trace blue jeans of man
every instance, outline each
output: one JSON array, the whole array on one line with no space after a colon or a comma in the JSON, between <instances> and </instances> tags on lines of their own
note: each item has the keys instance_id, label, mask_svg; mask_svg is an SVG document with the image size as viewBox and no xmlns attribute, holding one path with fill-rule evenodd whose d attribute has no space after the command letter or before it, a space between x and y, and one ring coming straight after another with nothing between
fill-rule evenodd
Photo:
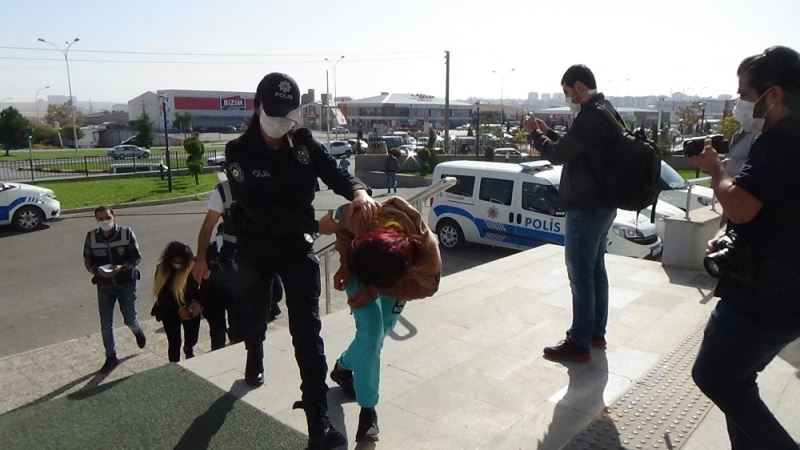
<instances>
[{"instance_id":1,"label":"blue jeans of man","mask_svg":"<svg viewBox=\"0 0 800 450\"><path fill-rule=\"evenodd\" d=\"M394 189L395 194L397 191L397 185L396 172L386 172L387 182L387 192L391 192L391 189Z\"/></svg>"},{"instance_id":2,"label":"blue jeans of man","mask_svg":"<svg viewBox=\"0 0 800 450\"><path fill-rule=\"evenodd\" d=\"M573 318L570 333L570 340L581 347L590 348L592 336L605 336L608 315L609 286L604 259L606 251L608 231L616 215L616 209L593 209L589 210L568 210L565 216L565 257L572 295Z\"/></svg>"},{"instance_id":3,"label":"blue jeans of man","mask_svg":"<svg viewBox=\"0 0 800 450\"><path fill-rule=\"evenodd\" d=\"M356 335L346 351L344 351L338 360L340 367L353 371L354 388L359 406L370 408L377 406L379 398L380 366L380 356L384 340L397 322L404 306L405 302L386 296L378 296L368 304L352 310L356 326ZM346 289L348 296L352 297L358 290L361 285L356 277L352 277L348 282Z\"/></svg>"},{"instance_id":4,"label":"blue jeans of man","mask_svg":"<svg viewBox=\"0 0 800 450\"><path fill-rule=\"evenodd\" d=\"M97 285L98 299L98 306L100 319L102 339L104 344L106 357L116 357L115 344L113 332L113 326L114 306L117 301L119 302L119 308L123 316L124 322L131 330L134 334L138 334L142 332L140 325L137 319L136 300L137 295L136 290L136 283L124 285Z\"/></svg>"},{"instance_id":5,"label":"blue jeans of man","mask_svg":"<svg viewBox=\"0 0 800 450\"><path fill-rule=\"evenodd\" d=\"M781 425L761 399L756 381L757 376L785 346L800 337L800 324L790 327L765 323L731 308L723 299L717 305L710 318L705 330L703 341L693 368L692 375L696 384L725 414L728 432L733 450L777 449L798 450L798 445Z\"/></svg>"}]
</instances>

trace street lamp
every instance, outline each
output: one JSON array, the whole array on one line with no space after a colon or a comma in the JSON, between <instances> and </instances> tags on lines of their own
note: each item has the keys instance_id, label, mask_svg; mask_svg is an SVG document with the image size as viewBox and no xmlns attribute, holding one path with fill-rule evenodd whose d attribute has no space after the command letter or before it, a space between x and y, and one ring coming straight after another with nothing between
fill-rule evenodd
<instances>
[{"instance_id":1,"label":"street lamp","mask_svg":"<svg viewBox=\"0 0 800 450\"><path fill-rule=\"evenodd\" d=\"M502 74L494 70L491 72L499 76L500 76L501 81L501 134L504 136L505 133L502 130L502 128L505 122L504 109L504 78L510 73L515 71L515 68L513 68L508 71Z\"/></svg>"},{"instance_id":2,"label":"street lamp","mask_svg":"<svg viewBox=\"0 0 800 450\"><path fill-rule=\"evenodd\" d=\"M49 89L50 87L51 86L47 86L40 88L36 91L35 98L35 106L36 116L37 120L41 121L39 114L38 101L38 97L39 93L43 90Z\"/></svg>"},{"instance_id":3,"label":"street lamp","mask_svg":"<svg viewBox=\"0 0 800 450\"><path fill-rule=\"evenodd\" d=\"M324 58L324 60L332 65L334 81L334 94L333 103L335 109L336 107L337 87L336 70L337 64L343 60L346 56L342 55L334 61L328 58ZM336 133L338 137L338 121L337 124L337 131ZM330 120L330 117L327 119ZM329 103L330 106L330 100Z\"/></svg>"},{"instance_id":4,"label":"street lamp","mask_svg":"<svg viewBox=\"0 0 800 450\"><path fill-rule=\"evenodd\" d=\"M476 99L475 103L477 111L476 114L476 134L475 132L476 140L476 157L479 157L480 139L480 101Z\"/></svg>"},{"instance_id":5,"label":"street lamp","mask_svg":"<svg viewBox=\"0 0 800 450\"><path fill-rule=\"evenodd\" d=\"M162 112L164 119L165 147L166 161L167 167L168 189L169 193L173 191L172 174L171 169L171 165L169 145L168 127L167 108L167 104L169 97L168 95L163 93L158 93L161 102Z\"/></svg>"},{"instance_id":6,"label":"street lamp","mask_svg":"<svg viewBox=\"0 0 800 450\"><path fill-rule=\"evenodd\" d=\"M78 42L80 38L75 38L71 41L65 41L66 48L63 48L56 44L39 37L37 41L39 41L50 45L63 54L66 64L67 74L68 78L69 100L70 110L72 122L73 134L75 150L77 153L78 149L77 128L76 124L75 111L76 105L73 104L73 97L71 87L71 81L68 57L68 53L72 45Z\"/></svg>"}]
</instances>

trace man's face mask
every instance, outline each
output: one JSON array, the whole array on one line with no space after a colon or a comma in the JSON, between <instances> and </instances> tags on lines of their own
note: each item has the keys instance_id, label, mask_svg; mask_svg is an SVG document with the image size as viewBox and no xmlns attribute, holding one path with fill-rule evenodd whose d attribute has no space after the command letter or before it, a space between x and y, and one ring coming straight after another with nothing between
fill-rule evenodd
<instances>
[{"instance_id":1,"label":"man's face mask","mask_svg":"<svg viewBox=\"0 0 800 450\"><path fill-rule=\"evenodd\" d=\"M290 119L283 117L272 117L267 115L262 108L259 113L259 117L261 129L270 137L276 139L280 138L289 132L294 127L295 122Z\"/></svg>"},{"instance_id":2,"label":"man's face mask","mask_svg":"<svg viewBox=\"0 0 800 450\"><path fill-rule=\"evenodd\" d=\"M98 225L101 230L106 232L109 231L114 228L114 220L112 219L108 219L106 220L102 220L98 221Z\"/></svg>"},{"instance_id":3,"label":"man's face mask","mask_svg":"<svg viewBox=\"0 0 800 450\"><path fill-rule=\"evenodd\" d=\"M736 120L740 123L743 130L758 133L762 131L765 121L765 117L773 105L771 105L767 108L762 117L755 117L755 107L766 95L771 89L771 88L766 91L754 102L738 99L734 106L732 114Z\"/></svg>"}]
</instances>

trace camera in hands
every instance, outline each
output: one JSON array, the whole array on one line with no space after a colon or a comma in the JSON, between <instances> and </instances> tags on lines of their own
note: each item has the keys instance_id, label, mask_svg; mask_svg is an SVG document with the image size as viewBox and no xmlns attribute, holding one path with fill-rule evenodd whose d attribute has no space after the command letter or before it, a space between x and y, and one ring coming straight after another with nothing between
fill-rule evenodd
<instances>
[{"instance_id":1,"label":"camera in hands","mask_svg":"<svg viewBox=\"0 0 800 450\"><path fill-rule=\"evenodd\" d=\"M720 133L711 135L687 139L683 141L683 147L685 156L690 157L699 155L703 150L705 146L705 139L712 139L712 146L719 154L729 153L729 143Z\"/></svg>"},{"instance_id":2,"label":"camera in hands","mask_svg":"<svg viewBox=\"0 0 800 450\"><path fill-rule=\"evenodd\" d=\"M735 231L729 230L727 233L715 241L713 245L715 250L704 257L703 263L704 267L709 274L715 278L719 278L726 275L745 281L752 279L753 271L751 250L749 246L739 240Z\"/></svg>"}]
</instances>

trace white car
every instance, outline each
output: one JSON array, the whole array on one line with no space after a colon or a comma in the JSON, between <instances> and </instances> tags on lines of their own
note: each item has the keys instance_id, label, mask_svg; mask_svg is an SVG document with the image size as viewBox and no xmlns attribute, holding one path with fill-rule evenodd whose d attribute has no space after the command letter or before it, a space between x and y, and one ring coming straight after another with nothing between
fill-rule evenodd
<instances>
[{"instance_id":1,"label":"white car","mask_svg":"<svg viewBox=\"0 0 800 450\"><path fill-rule=\"evenodd\" d=\"M518 164L475 161L452 161L437 164L433 176L434 182L445 177L455 177L458 183L445 192L434 197L428 218L429 226L436 231L440 244L447 249L456 249L466 241L517 249L527 249L547 243L564 245L565 215L558 204L558 191L562 167L543 160ZM661 254L662 244L648 215L619 209L607 237L608 253L639 258L654 258Z\"/></svg>"},{"instance_id":2,"label":"white car","mask_svg":"<svg viewBox=\"0 0 800 450\"><path fill-rule=\"evenodd\" d=\"M342 157L349 158L352 154L352 147L348 142L344 141L331 141L324 144L330 155L334 157Z\"/></svg>"},{"instance_id":3,"label":"white car","mask_svg":"<svg viewBox=\"0 0 800 450\"><path fill-rule=\"evenodd\" d=\"M674 169L665 162L661 161L661 168L662 191L659 195L659 199L674 206L683 210L687 210L687 198L689 191L687 181ZM691 190L691 197L689 200L689 211L711 205L714 196L713 189L704 186L694 185Z\"/></svg>"},{"instance_id":4,"label":"white car","mask_svg":"<svg viewBox=\"0 0 800 450\"><path fill-rule=\"evenodd\" d=\"M352 139L348 139L346 142L350 144L352 149L354 153L356 152L357 144L358 143L360 143L360 148L357 150L362 154L367 152L368 147L368 143L366 141L362 140Z\"/></svg>"},{"instance_id":5,"label":"white car","mask_svg":"<svg viewBox=\"0 0 800 450\"><path fill-rule=\"evenodd\" d=\"M515 156L524 156L523 154L516 149L508 147L503 147L505 148L498 148L494 150L494 155L498 157Z\"/></svg>"},{"instance_id":6,"label":"white car","mask_svg":"<svg viewBox=\"0 0 800 450\"><path fill-rule=\"evenodd\" d=\"M416 154L417 146L414 144L406 144L398 146L397 149L399 152L401 156L410 157L414 157Z\"/></svg>"},{"instance_id":7,"label":"white car","mask_svg":"<svg viewBox=\"0 0 800 450\"><path fill-rule=\"evenodd\" d=\"M60 204L52 190L26 184L0 182L0 225L11 225L19 231L29 231L39 228L46 220L58 218L61 212Z\"/></svg>"}]
</instances>

